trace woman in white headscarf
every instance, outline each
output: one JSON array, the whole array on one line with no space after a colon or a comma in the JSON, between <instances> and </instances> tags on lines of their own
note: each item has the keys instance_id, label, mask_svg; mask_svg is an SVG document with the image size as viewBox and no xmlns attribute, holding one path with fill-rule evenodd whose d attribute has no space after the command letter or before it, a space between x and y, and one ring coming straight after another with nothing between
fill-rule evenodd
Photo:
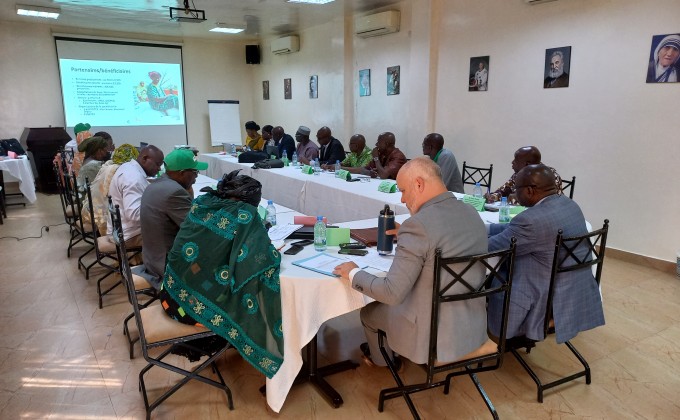
<instances>
[{"instance_id":1,"label":"woman in white headscarf","mask_svg":"<svg viewBox=\"0 0 680 420\"><path fill-rule=\"evenodd\" d=\"M680 57L680 35L676 34L672 34L663 38L656 47L652 59L649 64L647 79L647 83L672 82L679 82L677 64Z\"/></svg>"}]
</instances>

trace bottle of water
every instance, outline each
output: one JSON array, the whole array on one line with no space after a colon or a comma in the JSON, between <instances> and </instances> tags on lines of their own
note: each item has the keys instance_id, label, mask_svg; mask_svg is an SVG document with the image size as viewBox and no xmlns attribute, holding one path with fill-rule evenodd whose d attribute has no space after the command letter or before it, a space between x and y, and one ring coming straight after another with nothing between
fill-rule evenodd
<instances>
[{"instance_id":1,"label":"bottle of water","mask_svg":"<svg viewBox=\"0 0 680 420\"><path fill-rule=\"evenodd\" d=\"M231 154L234 155L236 154L236 145L232 143L231 148Z\"/></svg>"},{"instance_id":2,"label":"bottle of water","mask_svg":"<svg viewBox=\"0 0 680 420\"><path fill-rule=\"evenodd\" d=\"M327 247L326 242L326 226L323 220L323 216L317 216L317 220L314 227L314 246L315 250L320 252L325 251Z\"/></svg>"},{"instance_id":3,"label":"bottle of water","mask_svg":"<svg viewBox=\"0 0 680 420\"><path fill-rule=\"evenodd\" d=\"M296 151L294 151L292 155L292 165L295 167L299 166L298 165L298 157Z\"/></svg>"},{"instance_id":4,"label":"bottle of water","mask_svg":"<svg viewBox=\"0 0 680 420\"><path fill-rule=\"evenodd\" d=\"M266 208L267 213L266 216L266 220L271 226L275 226L276 224L276 210L272 200L268 200L268 204Z\"/></svg>"},{"instance_id":5,"label":"bottle of water","mask_svg":"<svg viewBox=\"0 0 680 420\"><path fill-rule=\"evenodd\" d=\"M314 159L313 167L314 171L314 175L319 175L321 170L320 168L318 159Z\"/></svg>"},{"instance_id":6,"label":"bottle of water","mask_svg":"<svg viewBox=\"0 0 680 420\"><path fill-rule=\"evenodd\" d=\"M510 221L510 210L507 201L507 197L502 197L501 202L499 213L499 223L509 223Z\"/></svg>"},{"instance_id":7,"label":"bottle of water","mask_svg":"<svg viewBox=\"0 0 680 420\"><path fill-rule=\"evenodd\" d=\"M481 187L479 182L476 182L476 183L473 189L473 196L476 197L482 198L483 196Z\"/></svg>"},{"instance_id":8,"label":"bottle of water","mask_svg":"<svg viewBox=\"0 0 680 420\"><path fill-rule=\"evenodd\" d=\"M337 178L339 176L339 172L341 169L341 165L339 160L336 160L335 167L335 177Z\"/></svg>"}]
</instances>

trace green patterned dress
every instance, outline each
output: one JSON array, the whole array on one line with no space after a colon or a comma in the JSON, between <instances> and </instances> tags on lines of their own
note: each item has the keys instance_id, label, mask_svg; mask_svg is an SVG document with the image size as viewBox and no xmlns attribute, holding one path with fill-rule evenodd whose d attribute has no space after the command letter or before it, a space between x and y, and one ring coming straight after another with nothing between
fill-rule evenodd
<instances>
[{"instance_id":1,"label":"green patterned dress","mask_svg":"<svg viewBox=\"0 0 680 420\"><path fill-rule=\"evenodd\" d=\"M190 210L177 235L172 249L168 256L163 288L180 305L180 310L230 342L247 361L269 378L277 372L283 360L283 337L279 278L280 264L280 254L271 243L256 208L244 202L218 198L208 193L195 199Z\"/></svg>"}]
</instances>

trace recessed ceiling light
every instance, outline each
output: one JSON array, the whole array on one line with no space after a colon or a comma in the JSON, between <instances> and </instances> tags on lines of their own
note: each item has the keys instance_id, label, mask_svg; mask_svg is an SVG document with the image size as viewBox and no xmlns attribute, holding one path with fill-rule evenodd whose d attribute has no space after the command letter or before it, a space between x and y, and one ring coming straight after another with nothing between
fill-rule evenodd
<instances>
[{"instance_id":1,"label":"recessed ceiling light","mask_svg":"<svg viewBox=\"0 0 680 420\"><path fill-rule=\"evenodd\" d=\"M325 4L335 1L333 0L286 0L290 3L299 3L318 4Z\"/></svg>"},{"instance_id":2,"label":"recessed ceiling light","mask_svg":"<svg viewBox=\"0 0 680 420\"><path fill-rule=\"evenodd\" d=\"M46 7L36 6L16 5L17 14L22 16L37 17L42 18L57 19L60 14L60 9L56 8L52 8Z\"/></svg>"},{"instance_id":3,"label":"recessed ceiling light","mask_svg":"<svg viewBox=\"0 0 680 420\"><path fill-rule=\"evenodd\" d=\"M234 34L239 33L244 31L244 28L223 27L218 26L211 29L208 31L215 32Z\"/></svg>"}]
</instances>

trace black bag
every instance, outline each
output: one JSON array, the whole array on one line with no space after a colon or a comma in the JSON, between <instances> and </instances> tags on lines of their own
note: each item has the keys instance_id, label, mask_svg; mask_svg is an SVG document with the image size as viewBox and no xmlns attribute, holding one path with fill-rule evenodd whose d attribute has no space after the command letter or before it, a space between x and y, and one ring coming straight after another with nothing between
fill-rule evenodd
<instances>
[{"instance_id":1,"label":"black bag","mask_svg":"<svg viewBox=\"0 0 680 420\"><path fill-rule=\"evenodd\" d=\"M11 151L19 155L23 155L27 154L17 139L13 138L11 139L6 139L0 140L0 155L7 156L7 151Z\"/></svg>"},{"instance_id":2,"label":"black bag","mask_svg":"<svg viewBox=\"0 0 680 420\"><path fill-rule=\"evenodd\" d=\"M238 163L253 163L258 162L262 160L268 159L270 157L265 152L259 151L249 151L241 153L238 157Z\"/></svg>"},{"instance_id":3,"label":"black bag","mask_svg":"<svg viewBox=\"0 0 680 420\"><path fill-rule=\"evenodd\" d=\"M278 159L266 159L255 163L252 168L255 169L262 169L283 168L284 164L282 160Z\"/></svg>"}]
</instances>

